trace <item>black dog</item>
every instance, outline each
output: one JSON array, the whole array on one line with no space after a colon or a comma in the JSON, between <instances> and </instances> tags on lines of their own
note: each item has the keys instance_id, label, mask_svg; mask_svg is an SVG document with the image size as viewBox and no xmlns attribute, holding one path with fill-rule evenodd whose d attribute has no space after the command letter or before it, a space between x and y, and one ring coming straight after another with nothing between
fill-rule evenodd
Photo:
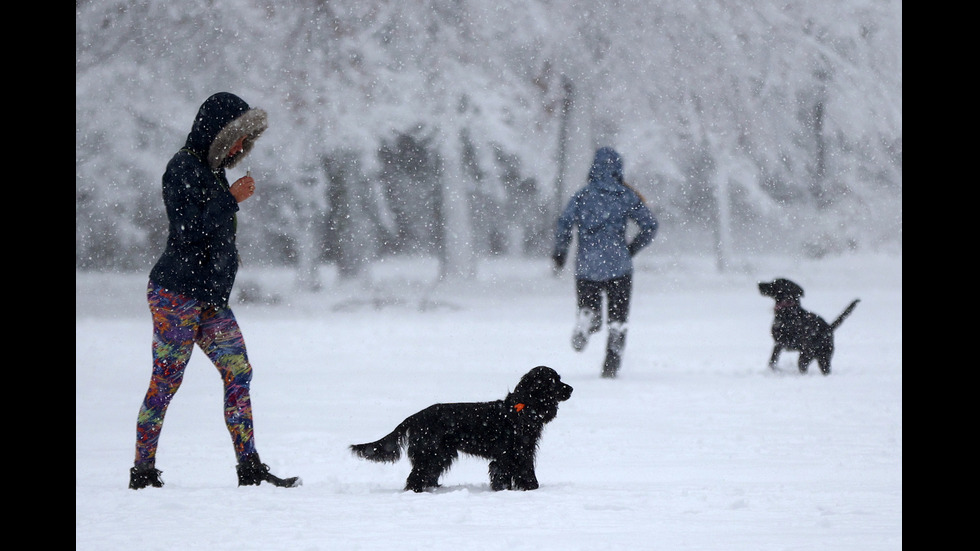
<instances>
[{"instance_id":1,"label":"black dog","mask_svg":"<svg viewBox=\"0 0 980 551\"><path fill-rule=\"evenodd\" d=\"M535 456L544 425L556 417L559 402L569 399L573 389L561 381L558 372L546 366L537 366L524 375L514 390L502 400L486 402L435 404L407 418L389 434L378 441L349 446L353 453L363 458L378 462L396 462L400 457L402 448L407 445L407 453L413 469L407 479L405 490L421 492L438 486L439 479L448 469L461 452L490 460L489 473L492 490L532 490L539 487L535 472Z\"/></svg>"},{"instance_id":2,"label":"black dog","mask_svg":"<svg viewBox=\"0 0 980 551\"><path fill-rule=\"evenodd\" d=\"M780 278L770 282L763 282L758 285L760 293L775 300L775 314L771 332L775 344L769 362L770 368L775 369L780 352L784 349L799 352L798 365L800 373L806 373L810 364L815 358L823 375L829 375L831 370L831 360L834 350L834 331L854 309L860 299L853 300L831 324L817 315L802 308L799 301L805 292L799 285L787 279Z\"/></svg>"}]
</instances>

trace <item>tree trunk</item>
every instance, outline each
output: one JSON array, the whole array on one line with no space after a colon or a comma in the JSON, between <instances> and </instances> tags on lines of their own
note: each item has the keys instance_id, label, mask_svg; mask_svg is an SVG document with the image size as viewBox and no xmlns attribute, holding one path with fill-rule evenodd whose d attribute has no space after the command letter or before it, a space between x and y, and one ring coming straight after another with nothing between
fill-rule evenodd
<instances>
[{"instance_id":1,"label":"tree trunk","mask_svg":"<svg viewBox=\"0 0 980 551\"><path fill-rule=\"evenodd\" d=\"M469 197L465 173L462 169L462 153L459 138L446 141L441 149L443 156L442 170L439 178L440 188L439 206L441 211L444 235L440 252L440 279L473 279L476 274L476 258L474 247Z\"/></svg>"},{"instance_id":2,"label":"tree trunk","mask_svg":"<svg viewBox=\"0 0 980 551\"><path fill-rule=\"evenodd\" d=\"M567 169L567 159L569 144L568 128L573 106L574 90L573 82L564 74L562 80L563 95L559 129L557 159L557 167L555 185L555 210L553 218L557 219L564 207L564 181Z\"/></svg>"}]
</instances>

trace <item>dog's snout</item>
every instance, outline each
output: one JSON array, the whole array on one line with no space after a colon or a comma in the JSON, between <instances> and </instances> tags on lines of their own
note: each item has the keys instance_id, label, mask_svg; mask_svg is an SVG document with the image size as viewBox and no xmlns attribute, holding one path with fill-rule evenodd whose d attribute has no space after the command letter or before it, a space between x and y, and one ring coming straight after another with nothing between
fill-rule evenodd
<instances>
[{"instance_id":1,"label":"dog's snout","mask_svg":"<svg viewBox=\"0 0 980 551\"><path fill-rule=\"evenodd\" d=\"M564 401L569 399L573 391L573 387L567 384L562 383L561 392L561 400Z\"/></svg>"}]
</instances>

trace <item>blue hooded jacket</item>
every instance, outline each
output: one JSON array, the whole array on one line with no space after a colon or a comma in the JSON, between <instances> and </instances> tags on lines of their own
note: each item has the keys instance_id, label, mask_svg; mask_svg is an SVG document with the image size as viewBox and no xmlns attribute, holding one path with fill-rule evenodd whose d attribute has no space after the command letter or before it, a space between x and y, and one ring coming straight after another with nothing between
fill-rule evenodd
<instances>
[{"instance_id":1,"label":"blue hooded jacket","mask_svg":"<svg viewBox=\"0 0 980 551\"><path fill-rule=\"evenodd\" d=\"M225 168L233 166L249 152L260 134L268 127L266 111L252 108L242 99L230 93L222 92L209 97L201 106L183 148L172 157L162 178L162 193L169 222L169 233L165 250L150 272L150 281L167 289L212 305L223 306L227 305L237 273L239 259L236 241L236 214L239 208L229 189ZM229 158L230 147L242 136L246 138L241 152Z\"/></svg>"},{"instance_id":2,"label":"blue hooded jacket","mask_svg":"<svg viewBox=\"0 0 980 551\"><path fill-rule=\"evenodd\" d=\"M571 198L556 224L554 256L564 258L571 242L573 228L578 227L578 238L575 273L575 278L595 281L603 281L631 274L633 270L632 256L652 241L658 228L658 221L636 192L624 183L622 159L616 151L608 147L597 149L588 178L588 183ZM638 225L639 231L628 244L626 235L627 223L631 218Z\"/></svg>"}]
</instances>

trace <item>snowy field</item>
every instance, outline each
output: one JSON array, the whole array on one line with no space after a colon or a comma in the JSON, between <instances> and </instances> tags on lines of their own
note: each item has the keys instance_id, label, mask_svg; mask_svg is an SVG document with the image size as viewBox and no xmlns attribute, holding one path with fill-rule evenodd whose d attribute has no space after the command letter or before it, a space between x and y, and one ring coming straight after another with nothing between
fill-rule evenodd
<instances>
[{"instance_id":1,"label":"snowy field","mask_svg":"<svg viewBox=\"0 0 980 551\"><path fill-rule=\"evenodd\" d=\"M568 345L574 314L571 274L553 277L548 262L504 260L483 262L477 281L433 286L435 265L426 261L387 262L374 266L370 284L340 284L327 268L319 274L325 286L318 294L296 291L293 272L243 267L237 286L254 300L235 306L255 370L252 391L257 447L274 474L303 477L302 488L237 487L231 442L222 420L222 382L201 351L196 349L181 389L169 409L156 462L166 486L134 492L126 488L134 451L136 415L150 375L150 318L145 302L146 275L100 275L76 272L76 550L546 550L893 551L902 549L902 254L858 254L819 260L742 257L722 274L709 259L658 254L656 243L639 257L624 365L619 380L599 378L605 331L578 355ZM576 390L544 432L538 458L539 490L528 492L490 492L485 461L463 457L432 493L403 492L409 463L377 464L353 458L346 446L380 438L406 416L435 402L501 399L525 371L541 363L555 368ZM758 294L755 283L779 276L793 278L806 289L803 306L831 320L855 297L862 301L837 332L833 375L798 374L793 353L784 353L777 373L767 369L773 301Z\"/></svg>"}]
</instances>

